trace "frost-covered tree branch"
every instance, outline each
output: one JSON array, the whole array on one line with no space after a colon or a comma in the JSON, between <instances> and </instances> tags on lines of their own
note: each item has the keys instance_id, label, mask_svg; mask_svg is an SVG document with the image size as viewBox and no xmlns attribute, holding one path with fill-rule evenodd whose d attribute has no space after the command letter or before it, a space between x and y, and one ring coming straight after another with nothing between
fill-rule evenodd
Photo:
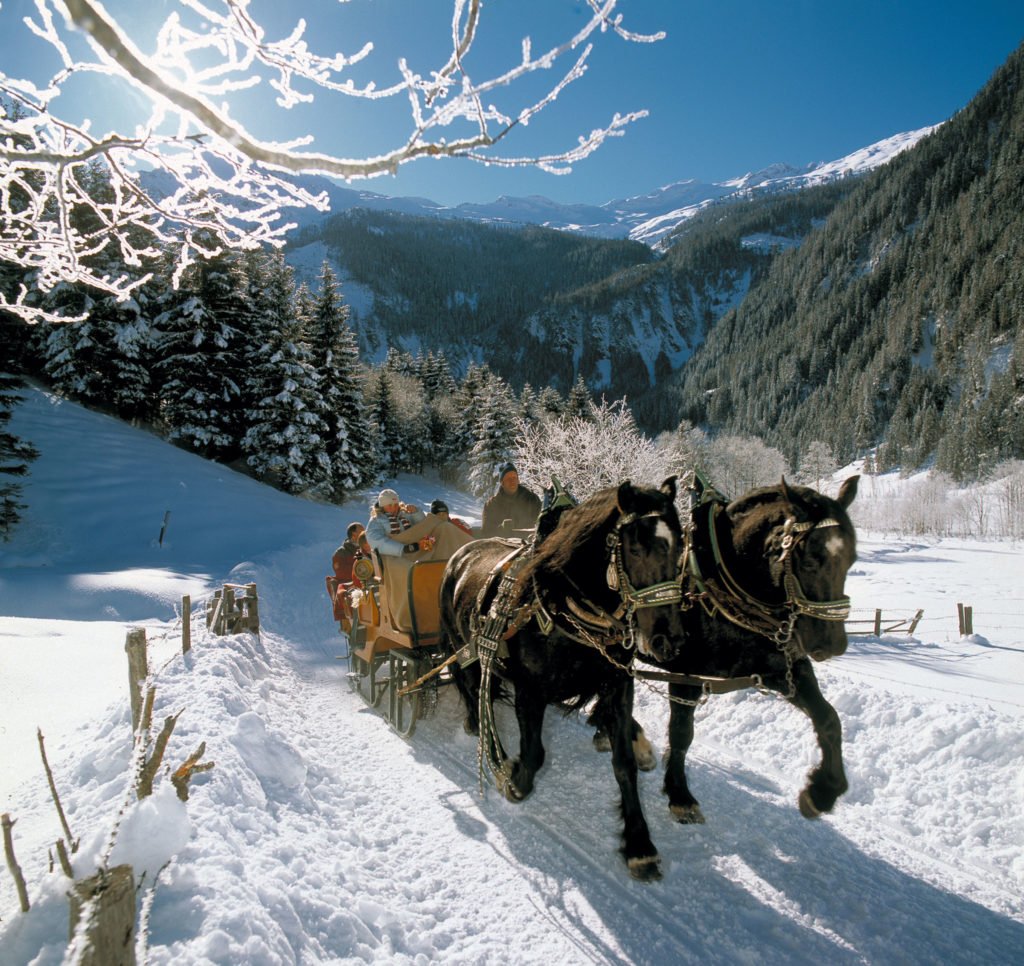
<instances>
[{"instance_id":1,"label":"frost-covered tree branch","mask_svg":"<svg viewBox=\"0 0 1024 966\"><path fill-rule=\"evenodd\" d=\"M546 154L506 154L501 150L508 137L554 103L567 87L584 77L596 38L609 32L629 42L652 42L663 35L636 35L625 28L615 0L586 0L590 16L574 34L537 54L524 38L519 58L505 70L477 72L490 58L472 55L486 18L480 0L452 0L450 46L430 69L415 68L412 55L398 59L393 80L382 86L362 77L374 47L368 42L351 52L316 53L305 18L276 39L253 11L257 0L178 0L162 25L146 34L138 25L145 18L109 12L95 0L34 0L34 11L20 21L0 1L0 27L7 43L36 44L52 62L33 79L0 74L0 261L21 270L22 280L0 289L0 306L33 321L48 317L37 297L63 282L76 282L124 298L146 281L146 268L162 249L176 252L174 282L192 261L226 248L281 244L291 225L281 215L282 208L312 206L325 211L328 200L293 183L289 175L309 172L356 180L393 172L404 163L423 157L464 157L495 165L534 165L561 174L647 112L616 114L605 124ZM407 103L407 124L391 148L371 157L352 158L314 147L312 130L277 142L250 132L295 130L287 111L314 103L331 108L342 101ZM83 82L95 84L97 108L115 127L96 135L95 113L74 112ZM514 85L533 91L512 109L496 106ZM527 77L543 70L554 77L539 94ZM335 16L344 20L344 2Z\"/></svg>"}]
</instances>

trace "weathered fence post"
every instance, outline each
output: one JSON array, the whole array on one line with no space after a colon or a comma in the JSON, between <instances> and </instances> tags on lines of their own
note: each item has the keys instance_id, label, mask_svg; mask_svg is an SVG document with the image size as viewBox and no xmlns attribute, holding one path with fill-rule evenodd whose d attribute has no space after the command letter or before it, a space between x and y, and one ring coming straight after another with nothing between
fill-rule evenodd
<instances>
[{"instance_id":1,"label":"weathered fence post","mask_svg":"<svg viewBox=\"0 0 1024 966\"><path fill-rule=\"evenodd\" d=\"M923 615L923 609L918 609L912 621L908 630L908 636L912 636L914 633Z\"/></svg>"},{"instance_id":2,"label":"weathered fence post","mask_svg":"<svg viewBox=\"0 0 1024 966\"><path fill-rule=\"evenodd\" d=\"M14 822L8 813L3 813L1 819L5 854L8 867L11 874L14 879L19 898L20 907L22 912L28 912L30 907L25 880L20 866L15 857L12 832Z\"/></svg>"},{"instance_id":3,"label":"weathered fence post","mask_svg":"<svg viewBox=\"0 0 1024 966\"><path fill-rule=\"evenodd\" d=\"M958 602L957 606L958 610L959 628L961 637L973 635L973 608Z\"/></svg>"},{"instance_id":4,"label":"weathered fence post","mask_svg":"<svg viewBox=\"0 0 1024 966\"><path fill-rule=\"evenodd\" d=\"M219 635L228 634L235 634L246 630L258 633L260 628L259 621L259 606L256 583L244 585L227 584L220 590L215 591L213 598L207 602L207 624L212 633Z\"/></svg>"},{"instance_id":5,"label":"weathered fence post","mask_svg":"<svg viewBox=\"0 0 1024 966\"><path fill-rule=\"evenodd\" d=\"M255 583L246 584L246 594L247 626L250 631L258 633L260 628L259 621L259 614L257 588Z\"/></svg>"},{"instance_id":6,"label":"weathered fence post","mask_svg":"<svg viewBox=\"0 0 1024 966\"><path fill-rule=\"evenodd\" d=\"M134 939L135 911L135 895L133 871L131 865L121 865L108 870L103 870L91 878L76 882L70 895L69 941L75 940L83 910L89 915L79 955L75 962L84 966L132 966L136 963ZM87 903L96 903L90 910Z\"/></svg>"},{"instance_id":7,"label":"weathered fence post","mask_svg":"<svg viewBox=\"0 0 1024 966\"><path fill-rule=\"evenodd\" d=\"M141 720L142 702L142 684L148 676L148 669L146 632L144 628L133 628L128 631L125 645L129 666L129 683L133 734L138 728Z\"/></svg>"},{"instance_id":8,"label":"weathered fence post","mask_svg":"<svg viewBox=\"0 0 1024 966\"><path fill-rule=\"evenodd\" d=\"M879 637L881 634L881 629L882 613L881 609L875 609L874 636Z\"/></svg>"},{"instance_id":9,"label":"weathered fence post","mask_svg":"<svg viewBox=\"0 0 1024 966\"><path fill-rule=\"evenodd\" d=\"M191 600L190 595L184 595L182 601L182 653L185 654L191 649Z\"/></svg>"},{"instance_id":10,"label":"weathered fence post","mask_svg":"<svg viewBox=\"0 0 1024 966\"><path fill-rule=\"evenodd\" d=\"M207 627L211 632L216 633L216 627L219 622L220 614L223 604L222 590L215 590L212 599L207 601L206 613Z\"/></svg>"}]
</instances>

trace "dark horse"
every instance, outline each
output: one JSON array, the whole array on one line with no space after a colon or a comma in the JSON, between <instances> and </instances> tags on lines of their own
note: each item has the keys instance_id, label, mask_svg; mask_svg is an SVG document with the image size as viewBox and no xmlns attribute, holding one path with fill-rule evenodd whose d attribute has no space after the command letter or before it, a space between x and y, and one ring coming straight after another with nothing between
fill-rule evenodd
<instances>
[{"instance_id":1,"label":"dark horse","mask_svg":"<svg viewBox=\"0 0 1024 966\"><path fill-rule=\"evenodd\" d=\"M682 634L678 564L682 547L681 524L674 504L676 489L674 476L657 489L632 486L629 482L596 493L579 505L562 511L555 528L536 546L498 538L475 541L461 548L449 561L441 586L441 629L452 651L462 655L453 673L467 708L466 731L481 734L481 749L508 800L519 801L529 795L545 758L541 729L546 706L554 703L572 709L599 698L600 718L610 737L614 771L620 790L624 826L622 850L634 878L660 878L659 863L639 801L632 726L633 680L627 671L635 651L651 660L670 661ZM488 662L493 662L494 674L512 685L520 736L519 758L508 762L498 741L490 739L488 720L492 699Z\"/></svg>"},{"instance_id":2,"label":"dark horse","mask_svg":"<svg viewBox=\"0 0 1024 966\"><path fill-rule=\"evenodd\" d=\"M806 487L787 485L759 488L728 504L714 494L705 494L695 507L684 581L684 642L676 657L660 665L679 679L668 685L671 697L668 756L664 784L672 813L681 823L701 823L705 819L687 784L684 760L693 739L695 706L705 693L758 685L781 694L811 719L822 755L798 798L800 812L809 819L830 811L848 786L843 766L840 717L820 692L812 664L843 654L848 646L843 622L849 614L849 600L844 594L845 576L856 558L856 535L846 511L856 495L858 476L845 480L835 500ZM732 679L724 684L711 678Z\"/></svg>"}]
</instances>

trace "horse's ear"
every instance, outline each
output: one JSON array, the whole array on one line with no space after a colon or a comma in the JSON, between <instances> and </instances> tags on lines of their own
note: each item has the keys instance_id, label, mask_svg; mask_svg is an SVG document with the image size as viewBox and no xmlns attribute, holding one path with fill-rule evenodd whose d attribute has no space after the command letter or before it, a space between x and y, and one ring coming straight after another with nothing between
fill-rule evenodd
<instances>
[{"instance_id":1,"label":"horse's ear","mask_svg":"<svg viewBox=\"0 0 1024 966\"><path fill-rule=\"evenodd\" d=\"M660 489L670 500L674 502L676 497L677 491L676 482L677 484L677 477L673 474L663 482Z\"/></svg>"},{"instance_id":2,"label":"horse's ear","mask_svg":"<svg viewBox=\"0 0 1024 966\"><path fill-rule=\"evenodd\" d=\"M635 490L630 481L628 479L619 484L616 501L620 513L625 514L632 512L635 500Z\"/></svg>"},{"instance_id":3,"label":"horse's ear","mask_svg":"<svg viewBox=\"0 0 1024 966\"><path fill-rule=\"evenodd\" d=\"M845 508L849 507L857 494L859 479L859 475L854 475L844 481L841 487L836 501Z\"/></svg>"},{"instance_id":4,"label":"horse's ear","mask_svg":"<svg viewBox=\"0 0 1024 966\"><path fill-rule=\"evenodd\" d=\"M783 475L780 482L779 488L784 500L788 503L793 504L795 501L792 493Z\"/></svg>"}]
</instances>

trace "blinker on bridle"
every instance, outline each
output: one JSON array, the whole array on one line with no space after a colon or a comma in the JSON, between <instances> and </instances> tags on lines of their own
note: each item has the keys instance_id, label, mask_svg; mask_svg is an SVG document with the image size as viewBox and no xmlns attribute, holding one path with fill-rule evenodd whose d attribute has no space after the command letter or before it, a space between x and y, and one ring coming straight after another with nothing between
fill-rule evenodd
<instances>
[{"instance_id":1,"label":"blinker on bridle","mask_svg":"<svg viewBox=\"0 0 1024 966\"><path fill-rule=\"evenodd\" d=\"M607 584L609 588L619 593L624 605L630 611L679 603L683 600L682 583L678 576L672 580L655 583L639 589L634 587L625 570L622 555L621 529L639 520L652 517L661 519L662 514L656 511L651 511L643 514L633 512L621 514L613 531L607 535L606 542L609 548L610 557L607 569Z\"/></svg>"},{"instance_id":2,"label":"blinker on bridle","mask_svg":"<svg viewBox=\"0 0 1024 966\"><path fill-rule=\"evenodd\" d=\"M846 596L832 601L813 601L807 598L793 569L793 552L805 534L816 529L841 526L838 520L830 517L816 522L809 521L798 522L792 517L787 517L783 529L783 535L781 543L782 550L779 559L784 565L783 587L787 596L786 604L794 613L825 621L838 622L846 621L849 616L851 608L850 598Z\"/></svg>"}]
</instances>

